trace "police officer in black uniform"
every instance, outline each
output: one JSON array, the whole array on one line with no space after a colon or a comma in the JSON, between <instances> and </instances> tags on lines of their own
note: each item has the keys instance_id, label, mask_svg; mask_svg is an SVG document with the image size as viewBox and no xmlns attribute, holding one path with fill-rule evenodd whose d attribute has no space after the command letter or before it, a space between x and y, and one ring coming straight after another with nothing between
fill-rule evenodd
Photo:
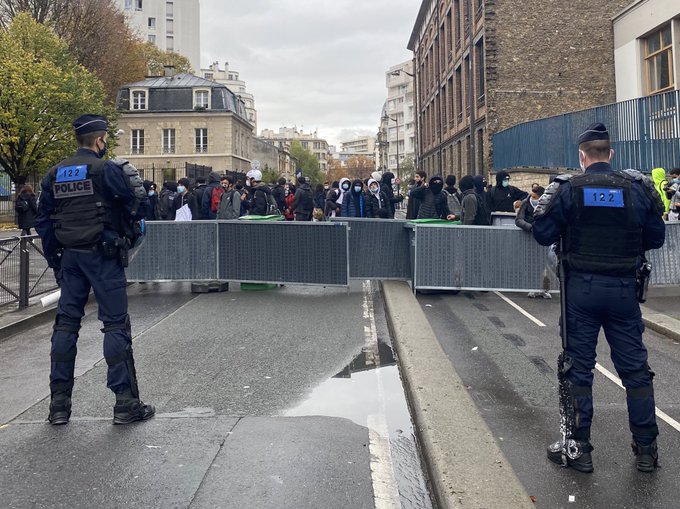
<instances>
[{"instance_id":1,"label":"police officer in black uniform","mask_svg":"<svg viewBox=\"0 0 680 509\"><path fill-rule=\"evenodd\" d=\"M645 250L661 248L665 239L665 226L662 220L663 205L650 180L634 170L613 171L610 162L613 154L607 129L602 123L594 123L579 136L579 160L584 173L577 176L559 176L545 192L536 211L533 232L535 239L541 244L547 246L560 241L566 274L566 327L567 342L562 372L568 387L568 404L573 418L565 441L560 441L547 448L550 460L583 472L593 472L590 433L593 411L592 387L599 330L603 328L612 353L612 360L626 390L629 419L637 470L651 473L658 464L656 437L658 433L652 380L654 375L648 365L647 351L642 340L643 325L636 287L636 276L643 262Z\"/></svg>"},{"instance_id":2,"label":"police officer in black uniform","mask_svg":"<svg viewBox=\"0 0 680 509\"><path fill-rule=\"evenodd\" d=\"M90 289L94 291L99 307L99 319L104 323L104 354L108 367L107 386L117 395L112 418L115 425L150 419L155 413L154 407L140 402L133 356L124 267L127 263L127 251L138 238L137 221L144 216L146 199L142 181L136 169L125 161L115 162L103 159L107 148L107 118L96 115L83 115L73 122L79 148L75 155L62 161L50 170L43 180L36 225L49 266L54 269L61 291L51 343L51 369L50 380L51 400L48 421L55 426L69 422L78 335Z\"/></svg>"}]
</instances>

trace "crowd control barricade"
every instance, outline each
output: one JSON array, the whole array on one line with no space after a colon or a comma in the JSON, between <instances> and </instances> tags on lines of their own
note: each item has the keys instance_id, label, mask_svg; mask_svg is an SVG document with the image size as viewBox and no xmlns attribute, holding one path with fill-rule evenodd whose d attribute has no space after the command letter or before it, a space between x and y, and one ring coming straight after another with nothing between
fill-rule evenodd
<instances>
[{"instance_id":1,"label":"crowd control barricade","mask_svg":"<svg viewBox=\"0 0 680 509\"><path fill-rule=\"evenodd\" d=\"M355 279L406 280L411 280L410 241L408 232L404 227L407 221L390 219L354 218L332 218L333 222L340 221L349 224L349 256L350 278Z\"/></svg>"},{"instance_id":2,"label":"crowd control barricade","mask_svg":"<svg viewBox=\"0 0 680 509\"><path fill-rule=\"evenodd\" d=\"M680 285L680 222L666 222L666 239L664 245L661 249L649 251L647 254L648 261L652 264L652 273L650 279L650 285L655 286L661 286Z\"/></svg>"},{"instance_id":3,"label":"crowd control barricade","mask_svg":"<svg viewBox=\"0 0 680 509\"><path fill-rule=\"evenodd\" d=\"M215 221L190 221L185 222L163 221L146 222L146 231L144 243L130 254L130 261L126 273L128 281L210 281L218 279L217 237L218 227Z\"/></svg>"},{"instance_id":4,"label":"crowd control barricade","mask_svg":"<svg viewBox=\"0 0 680 509\"><path fill-rule=\"evenodd\" d=\"M298 222L258 222L236 221L218 221L219 235L219 280L259 283L307 284L329 286L348 286L349 280L348 223Z\"/></svg>"},{"instance_id":5,"label":"crowd control barricade","mask_svg":"<svg viewBox=\"0 0 680 509\"><path fill-rule=\"evenodd\" d=\"M129 266L126 272L129 281L234 281L238 282L304 284L330 286L347 286L349 281L348 227L346 223L311 223L232 221L190 221L184 222L154 221L147 223L146 239L140 248L131 253Z\"/></svg>"},{"instance_id":6,"label":"crowd control barricade","mask_svg":"<svg viewBox=\"0 0 680 509\"><path fill-rule=\"evenodd\" d=\"M465 226L443 226L420 224L411 226L414 238L413 261L413 289L517 291L527 292L544 288L544 278L548 276L546 268L548 248L538 245L531 235L515 227ZM551 290L555 283L552 277Z\"/></svg>"}]
</instances>

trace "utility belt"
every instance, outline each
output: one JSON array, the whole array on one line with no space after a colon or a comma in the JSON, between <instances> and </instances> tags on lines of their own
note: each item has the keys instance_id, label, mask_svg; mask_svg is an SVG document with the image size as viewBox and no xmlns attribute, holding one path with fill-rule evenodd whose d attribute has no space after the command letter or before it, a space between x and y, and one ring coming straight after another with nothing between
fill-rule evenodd
<instances>
[{"instance_id":1,"label":"utility belt","mask_svg":"<svg viewBox=\"0 0 680 509\"><path fill-rule=\"evenodd\" d=\"M130 241L126 238L117 237L118 238L105 241L101 241L94 244L79 246L66 249L76 252L85 253L100 253L105 259L118 259L124 268L128 266L128 255L130 247Z\"/></svg>"}]
</instances>

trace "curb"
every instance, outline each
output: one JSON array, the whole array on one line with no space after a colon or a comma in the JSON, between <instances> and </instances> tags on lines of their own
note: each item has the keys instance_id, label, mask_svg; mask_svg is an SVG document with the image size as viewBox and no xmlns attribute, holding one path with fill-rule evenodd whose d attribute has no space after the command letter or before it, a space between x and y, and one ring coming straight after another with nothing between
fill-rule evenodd
<instances>
[{"instance_id":1,"label":"curb","mask_svg":"<svg viewBox=\"0 0 680 509\"><path fill-rule=\"evenodd\" d=\"M382 283L387 319L419 440L435 498L440 509L461 508L533 508L534 504L499 447L465 387L439 343L426 317L407 283L388 281Z\"/></svg>"},{"instance_id":2,"label":"curb","mask_svg":"<svg viewBox=\"0 0 680 509\"><path fill-rule=\"evenodd\" d=\"M642 314L642 319L645 325L645 327L663 335L675 341L680 342L680 320L675 319L665 314L656 312L644 306L641 306Z\"/></svg>"},{"instance_id":3,"label":"curb","mask_svg":"<svg viewBox=\"0 0 680 509\"><path fill-rule=\"evenodd\" d=\"M19 333L24 332L38 325L42 325L54 321L57 307L54 306L30 315L21 318L14 322L4 326L0 327L0 343Z\"/></svg>"}]
</instances>

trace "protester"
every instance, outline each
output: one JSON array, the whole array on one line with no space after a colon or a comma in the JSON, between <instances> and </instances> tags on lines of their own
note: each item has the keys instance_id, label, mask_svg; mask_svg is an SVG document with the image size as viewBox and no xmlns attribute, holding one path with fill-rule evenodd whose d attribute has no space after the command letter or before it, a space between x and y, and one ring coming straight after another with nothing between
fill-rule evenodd
<instances>
[{"instance_id":1,"label":"protester","mask_svg":"<svg viewBox=\"0 0 680 509\"><path fill-rule=\"evenodd\" d=\"M156 183L146 180L143 182L143 186L147 194L149 202L149 205L146 210L145 220L150 221L159 220L159 197L157 193L157 187Z\"/></svg>"},{"instance_id":2,"label":"protester","mask_svg":"<svg viewBox=\"0 0 680 509\"><path fill-rule=\"evenodd\" d=\"M456 182L456 177L453 175L447 175L445 182L446 186L444 188L444 192L446 193L448 206L450 213L454 215L460 220L462 208L461 203L462 199L462 195L455 186Z\"/></svg>"},{"instance_id":3,"label":"protester","mask_svg":"<svg viewBox=\"0 0 680 509\"><path fill-rule=\"evenodd\" d=\"M276 186L272 190L272 195L276 202L278 209L283 212L286 207L284 189L286 185L286 179L282 177L278 179Z\"/></svg>"},{"instance_id":4,"label":"protester","mask_svg":"<svg viewBox=\"0 0 680 509\"><path fill-rule=\"evenodd\" d=\"M406 219L413 219L417 218L418 214L418 210L420 205L420 200L412 195L412 194L425 184L425 179L427 178L427 174L423 171L417 171L414 177L414 185L413 189L409 193L409 198L408 202L406 215Z\"/></svg>"},{"instance_id":5,"label":"protester","mask_svg":"<svg viewBox=\"0 0 680 509\"><path fill-rule=\"evenodd\" d=\"M366 217L376 218L381 217L380 210L385 210L387 213L386 217L389 217L389 200L383 191L379 183L374 179L372 178L368 180L368 192L365 197L367 209Z\"/></svg>"},{"instance_id":6,"label":"protester","mask_svg":"<svg viewBox=\"0 0 680 509\"><path fill-rule=\"evenodd\" d=\"M311 221L314 207L314 203L313 194L307 178L303 176L298 178L298 188L295 193L292 207L295 215L295 221Z\"/></svg>"},{"instance_id":7,"label":"protester","mask_svg":"<svg viewBox=\"0 0 680 509\"><path fill-rule=\"evenodd\" d=\"M177 183L173 181L166 181L164 184L159 196L159 207L158 205L159 214L158 218L161 220L166 220L174 221L175 217L176 209L174 205L174 201L177 196Z\"/></svg>"},{"instance_id":8,"label":"protester","mask_svg":"<svg viewBox=\"0 0 680 509\"><path fill-rule=\"evenodd\" d=\"M206 178L203 176L197 176L192 192L194 194L196 202L196 213L193 217L194 220L207 219L202 216L202 201L203 195L206 190Z\"/></svg>"},{"instance_id":9,"label":"protester","mask_svg":"<svg viewBox=\"0 0 680 509\"><path fill-rule=\"evenodd\" d=\"M284 205L283 214L286 220L293 221L295 217L293 207L294 197L294 193L292 192L289 184L285 184L284 189Z\"/></svg>"},{"instance_id":10,"label":"protester","mask_svg":"<svg viewBox=\"0 0 680 509\"><path fill-rule=\"evenodd\" d=\"M338 198L337 203L340 208L340 215L342 215L342 205L346 195L349 194L351 187L351 181L347 178L341 178L339 182L340 193Z\"/></svg>"},{"instance_id":11,"label":"protester","mask_svg":"<svg viewBox=\"0 0 680 509\"><path fill-rule=\"evenodd\" d=\"M385 195L388 201L387 204L388 218L394 218L395 214L396 206L403 201L404 197L400 195L395 196L393 187L395 175L391 172L382 173L381 190Z\"/></svg>"},{"instance_id":12,"label":"protester","mask_svg":"<svg viewBox=\"0 0 680 509\"><path fill-rule=\"evenodd\" d=\"M473 181L474 189L476 194L479 199L479 206L483 209L480 213L485 220L485 222L479 224L490 225L491 223L491 212L488 206L488 202L487 197L488 193L487 188L487 182L486 177L479 175L473 177Z\"/></svg>"},{"instance_id":13,"label":"protester","mask_svg":"<svg viewBox=\"0 0 680 509\"><path fill-rule=\"evenodd\" d=\"M510 185L510 175L504 171L499 171L496 175L496 186L491 189L487 195L487 205L490 213L497 212L515 212L515 204L519 205L520 201L528 197L528 193Z\"/></svg>"},{"instance_id":14,"label":"protester","mask_svg":"<svg viewBox=\"0 0 680 509\"><path fill-rule=\"evenodd\" d=\"M219 173L212 171L208 177L208 182L202 194L201 201L200 214L202 219L216 219L216 215L222 193L224 192L223 187L221 184L221 177Z\"/></svg>"},{"instance_id":15,"label":"protester","mask_svg":"<svg viewBox=\"0 0 680 509\"><path fill-rule=\"evenodd\" d=\"M343 198L342 209L342 217L368 217L367 214L366 198L364 194L364 185L362 180L356 178L352 183L350 192L345 194Z\"/></svg>"},{"instance_id":16,"label":"protester","mask_svg":"<svg viewBox=\"0 0 680 509\"><path fill-rule=\"evenodd\" d=\"M313 194L314 207L322 210L323 211L325 210L325 206L326 198L325 196L326 192L324 188L324 185L319 183L315 186Z\"/></svg>"},{"instance_id":17,"label":"protester","mask_svg":"<svg viewBox=\"0 0 680 509\"><path fill-rule=\"evenodd\" d=\"M471 175L465 175L460 182L460 189L463 193L462 210L462 215L461 220L463 225L488 225L488 220L482 198L478 194L475 190L474 179Z\"/></svg>"},{"instance_id":18,"label":"protester","mask_svg":"<svg viewBox=\"0 0 680 509\"><path fill-rule=\"evenodd\" d=\"M274 206L276 202L271 193L271 189L267 185L262 182L262 173L258 170L252 170L250 173L251 188L250 207L250 214L253 215L263 216L270 215L273 211Z\"/></svg>"},{"instance_id":19,"label":"protester","mask_svg":"<svg viewBox=\"0 0 680 509\"><path fill-rule=\"evenodd\" d=\"M680 217L680 168L676 168L670 171L671 180L667 189L666 194L670 201L670 204L668 216L668 221L678 221Z\"/></svg>"},{"instance_id":20,"label":"protester","mask_svg":"<svg viewBox=\"0 0 680 509\"><path fill-rule=\"evenodd\" d=\"M538 204L540 198L544 192L544 188L540 186L533 187L529 197L522 201L516 216L515 223L518 227L527 232L531 233L533 228L534 216L534 212Z\"/></svg>"},{"instance_id":21,"label":"protester","mask_svg":"<svg viewBox=\"0 0 680 509\"><path fill-rule=\"evenodd\" d=\"M196 221L200 214L196 198L191 189L191 181L187 178L183 178L178 181L177 190L177 195L173 203L176 212L185 205L187 205L191 214L191 219Z\"/></svg>"},{"instance_id":22,"label":"protester","mask_svg":"<svg viewBox=\"0 0 680 509\"><path fill-rule=\"evenodd\" d=\"M415 189L411 192L411 196L419 200L420 204L418 211L417 219L435 219L454 220L459 218L449 212L447 194L443 190L444 184L441 176L435 176L430 179L428 186L421 186Z\"/></svg>"},{"instance_id":23,"label":"protester","mask_svg":"<svg viewBox=\"0 0 680 509\"><path fill-rule=\"evenodd\" d=\"M331 185L331 187L326 194L326 201L324 209L325 215L327 217L334 217L340 214L341 208L338 204L338 200L340 196L339 181L334 181Z\"/></svg>"},{"instance_id":24,"label":"protester","mask_svg":"<svg viewBox=\"0 0 680 509\"><path fill-rule=\"evenodd\" d=\"M35 222L37 214L37 205L36 198L32 186L28 185L24 185L17 196L14 204L17 218L17 226L21 229L24 236L31 235L31 228L35 227Z\"/></svg>"},{"instance_id":25,"label":"protester","mask_svg":"<svg viewBox=\"0 0 680 509\"><path fill-rule=\"evenodd\" d=\"M664 206L664 210L668 212L670 205L670 200L667 195L665 191L669 184L666 178L666 171L662 168L654 168L651 173L652 179L655 187L661 197Z\"/></svg>"},{"instance_id":26,"label":"protester","mask_svg":"<svg viewBox=\"0 0 680 509\"><path fill-rule=\"evenodd\" d=\"M241 212L241 195L235 188L235 179L231 176L226 176L221 182L226 182L225 191L221 196L217 214L217 219L226 220L230 220L239 219Z\"/></svg>"}]
</instances>

